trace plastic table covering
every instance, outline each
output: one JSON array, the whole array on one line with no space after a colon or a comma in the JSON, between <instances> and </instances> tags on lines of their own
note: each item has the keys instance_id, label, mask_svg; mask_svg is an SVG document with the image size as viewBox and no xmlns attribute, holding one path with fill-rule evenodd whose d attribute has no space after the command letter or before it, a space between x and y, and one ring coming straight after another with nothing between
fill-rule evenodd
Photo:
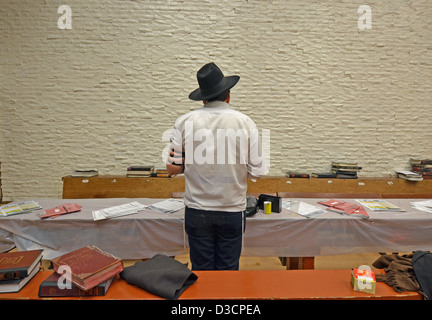
<instances>
[{"instance_id":1,"label":"plastic table covering","mask_svg":"<svg viewBox=\"0 0 432 320\"><path fill-rule=\"evenodd\" d=\"M93 220L92 211L135 201L148 205L164 199L133 198L116 198L114 199L26 199L36 201L46 210L65 203L76 203L82 206L81 211L60 216L56 218L43 219L39 217L39 211L0 218L0 242L7 246L12 243L20 250L44 249L44 259L48 260L86 245L93 245L122 259L139 259L150 258L159 253L173 256L188 253L187 236L184 231L184 209L173 213L163 213L149 209L131 215L98 221ZM421 201L421 199L388 199L389 202L406 210L406 212L376 212L366 209L371 219L361 219L332 212L313 218L306 218L284 208L281 213L264 214L261 210L254 216L247 219L242 255L253 256L303 257L370 252L406 252L432 249L432 214L414 209L410 205L410 201ZM316 202L329 199L295 199L324 208ZM352 198L343 201L355 202Z\"/></svg>"}]
</instances>

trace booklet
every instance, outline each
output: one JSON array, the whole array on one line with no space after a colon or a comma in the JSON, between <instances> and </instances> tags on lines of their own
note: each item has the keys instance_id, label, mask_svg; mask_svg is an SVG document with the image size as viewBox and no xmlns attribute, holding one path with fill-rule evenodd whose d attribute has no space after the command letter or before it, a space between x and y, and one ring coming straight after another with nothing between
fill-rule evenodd
<instances>
[{"instance_id":1,"label":"booklet","mask_svg":"<svg viewBox=\"0 0 432 320\"><path fill-rule=\"evenodd\" d=\"M42 209L37 202L33 201L24 201L26 202L14 203L9 204L2 206L0 206L0 216L6 216L18 214L28 213L37 210Z\"/></svg>"},{"instance_id":2,"label":"booklet","mask_svg":"<svg viewBox=\"0 0 432 320\"><path fill-rule=\"evenodd\" d=\"M379 199L366 199L362 200L355 200L367 208L374 211L395 211L404 212L405 210L394 205L385 200Z\"/></svg>"}]
</instances>

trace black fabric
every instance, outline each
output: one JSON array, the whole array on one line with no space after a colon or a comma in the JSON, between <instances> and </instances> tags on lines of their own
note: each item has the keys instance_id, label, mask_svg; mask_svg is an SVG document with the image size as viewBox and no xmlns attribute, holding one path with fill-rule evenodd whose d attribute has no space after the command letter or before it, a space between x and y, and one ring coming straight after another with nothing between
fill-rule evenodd
<instances>
[{"instance_id":1,"label":"black fabric","mask_svg":"<svg viewBox=\"0 0 432 320\"><path fill-rule=\"evenodd\" d=\"M133 266L127 267L120 273L121 278L132 284L152 293L167 299L176 300L183 292L187 288L195 282L198 278L187 266L176 260L165 255L157 254L151 259L144 261L136 262Z\"/></svg>"},{"instance_id":2,"label":"black fabric","mask_svg":"<svg viewBox=\"0 0 432 320\"><path fill-rule=\"evenodd\" d=\"M423 251L415 251L412 261L415 274L420 285L425 295L427 300L432 300L432 253Z\"/></svg>"},{"instance_id":3,"label":"black fabric","mask_svg":"<svg viewBox=\"0 0 432 320\"><path fill-rule=\"evenodd\" d=\"M258 200L256 197L252 196L247 196L246 203L246 217L250 217L254 216L257 212L259 208L258 207Z\"/></svg>"},{"instance_id":4,"label":"black fabric","mask_svg":"<svg viewBox=\"0 0 432 320\"><path fill-rule=\"evenodd\" d=\"M424 296L420 286L415 275L412 262L413 253L401 255L397 254L384 254L377 259L372 265L374 267L380 269L384 269L385 273L375 275L377 281L385 283L393 288L395 292L401 293L407 291L414 291L418 292Z\"/></svg>"}]
</instances>

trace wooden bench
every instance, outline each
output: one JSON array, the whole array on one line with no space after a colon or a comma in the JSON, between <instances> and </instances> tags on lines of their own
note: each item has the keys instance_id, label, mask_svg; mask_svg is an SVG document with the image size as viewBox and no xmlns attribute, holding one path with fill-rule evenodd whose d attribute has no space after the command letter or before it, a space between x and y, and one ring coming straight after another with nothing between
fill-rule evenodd
<instances>
[{"instance_id":1,"label":"wooden bench","mask_svg":"<svg viewBox=\"0 0 432 320\"><path fill-rule=\"evenodd\" d=\"M393 300L397 299L406 300L422 300L422 296L415 292L398 293L384 283L378 282L376 286L376 293L372 294L354 291L350 281L350 270L262 270L256 271L244 270L242 271L193 271L199 277L196 282L184 291L180 297L181 300L241 300L245 299L254 300L327 300L334 299L349 300L366 299ZM96 300L149 300L162 298L130 284L117 276L105 296L97 297L86 297L54 298L62 300L67 299ZM48 277L53 271L40 271L19 293L0 293L0 299L23 299L27 300L38 299L38 291L40 283Z\"/></svg>"}]
</instances>

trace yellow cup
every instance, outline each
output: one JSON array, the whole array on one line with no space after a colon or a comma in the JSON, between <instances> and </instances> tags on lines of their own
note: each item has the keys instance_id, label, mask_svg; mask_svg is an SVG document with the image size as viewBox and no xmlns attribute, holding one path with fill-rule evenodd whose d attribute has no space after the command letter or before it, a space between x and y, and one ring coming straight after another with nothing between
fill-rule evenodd
<instances>
[{"instance_id":1,"label":"yellow cup","mask_svg":"<svg viewBox=\"0 0 432 320\"><path fill-rule=\"evenodd\" d=\"M271 214L272 209L272 205L271 201L264 201L264 213L267 214Z\"/></svg>"}]
</instances>

